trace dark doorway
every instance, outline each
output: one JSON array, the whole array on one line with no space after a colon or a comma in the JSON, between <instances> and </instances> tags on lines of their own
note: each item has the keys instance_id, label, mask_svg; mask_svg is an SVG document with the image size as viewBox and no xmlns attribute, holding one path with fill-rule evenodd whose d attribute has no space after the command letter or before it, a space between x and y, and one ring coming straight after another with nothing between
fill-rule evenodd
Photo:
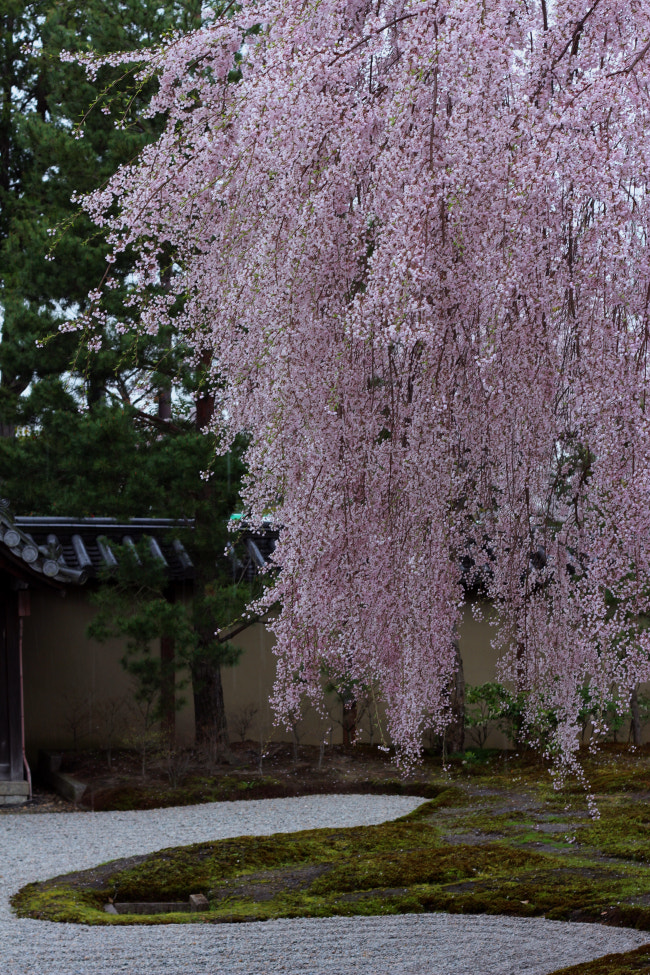
<instances>
[{"instance_id":1,"label":"dark doorway","mask_svg":"<svg viewBox=\"0 0 650 975\"><path fill-rule=\"evenodd\" d=\"M21 720L21 704L19 642L18 600L16 592L11 591L11 577L0 576L0 781L21 781L23 777Z\"/></svg>"}]
</instances>

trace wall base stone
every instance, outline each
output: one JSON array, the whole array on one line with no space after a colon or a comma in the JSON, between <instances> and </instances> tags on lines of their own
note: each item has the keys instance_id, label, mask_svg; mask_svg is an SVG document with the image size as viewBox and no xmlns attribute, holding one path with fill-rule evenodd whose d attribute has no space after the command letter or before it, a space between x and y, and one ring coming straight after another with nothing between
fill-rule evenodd
<instances>
[{"instance_id":1,"label":"wall base stone","mask_svg":"<svg viewBox=\"0 0 650 975\"><path fill-rule=\"evenodd\" d=\"M21 804L27 801L29 797L29 783L26 781L0 781L0 805L12 805Z\"/></svg>"}]
</instances>

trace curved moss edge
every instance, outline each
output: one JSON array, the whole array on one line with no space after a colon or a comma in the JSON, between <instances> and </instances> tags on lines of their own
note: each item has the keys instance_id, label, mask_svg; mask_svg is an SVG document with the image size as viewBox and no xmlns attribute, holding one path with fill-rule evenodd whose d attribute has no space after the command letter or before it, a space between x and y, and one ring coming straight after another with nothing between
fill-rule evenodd
<instances>
[{"instance_id":1,"label":"curved moss edge","mask_svg":"<svg viewBox=\"0 0 650 975\"><path fill-rule=\"evenodd\" d=\"M371 915L432 912L491 914L607 923L650 930L650 908L633 903L642 895L650 902L650 871L639 864L608 864L586 854L578 856L546 844L544 852L530 848L527 817L514 809L511 814L481 814L480 831L485 835L501 829L501 841L466 844L462 832L478 825L466 792L452 785L410 813L391 822L367 827L330 828L262 837L247 836L170 849L114 862L23 887L10 901L19 916L55 921L109 925L243 922L275 918ZM187 900L190 893L204 893L211 899L209 912L139 915L107 915L103 906L114 897L118 902ZM453 822L458 827L455 842L442 841Z\"/></svg>"},{"instance_id":2,"label":"curved moss edge","mask_svg":"<svg viewBox=\"0 0 650 975\"><path fill-rule=\"evenodd\" d=\"M650 972L650 943L637 949L624 953L607 955L593 961L563 968L553 972L548 975L639 975Z\"/></svg>"},{"instance_id":3,"label":"curved moss edge","mask_svg":"<svg viewBox=\"0 0 650 975\"><path fill-rule=\"evenodd\" d=\"M121 883L122 875L135 872L143 865L157 863L160 857L170 860L198 850L222 850L226 860L230 850L239 845L248 856L248 873L257 866L268 866L269 846L284 848L294 845L296 837L316 840L316 849L320 837L361 834L364 829L381 831L382 836L397 829L409 830L409 824L422 822L442 806L467 801L465 793L454 787L441 790L437 797L422 804L410 813L393 821L373 827L330 828L260 837L247 836L169 849L109 862L98 867L59 876L24 886L10 898L10 903L18 916L60 922L115 925L183 923L203 923L206 919L205 913L176 913L147 915L113 915L105 912L104 907L114 894L115 876ZM130 900L179 900L198 890L201 885L200 879L190 880L181 875L174 886L149 899L130 888ZM298 916L302 913L285 904L280 911L261 910L236 910L220 917L221 921L265 920L272 916ZM331 910L316 909L312 906L311 917L332 914ZM437 845L437 833L431 828L431 841ZM197 889L186 890L187 883ZM238 858L242 850L232 854ZM381 847L381 836L377 845Z\"/></svg>"}]
</instances>

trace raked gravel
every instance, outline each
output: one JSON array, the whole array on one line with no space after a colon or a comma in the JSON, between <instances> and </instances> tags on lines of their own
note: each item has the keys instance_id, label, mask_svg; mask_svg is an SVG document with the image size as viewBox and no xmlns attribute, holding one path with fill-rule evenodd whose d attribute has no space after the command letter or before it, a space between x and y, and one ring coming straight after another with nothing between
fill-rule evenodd
<instances>
[{"instance_id":1,"label":"raked gravel","mask_svg":"<svg viewBox=\"0 0 650 975\"><path fill-rule=\"evenodd\" d=\"M613 952L629 950L650 941L650 935L627 929L529 919L435 914L360 918L296 919L237 925L164 925L128 927L88 927L15 918L8 905L8 897L25 883L88 867L115 858L157 850L164 847L245 834L267 834L319 827L375 824L410 812L422 801L414 797L340 795L210 804L150 811L8 815L0 816L0 974L5 975L189 975L389 975L546 975L553 970Z\"/></svg>"}]
</instances>

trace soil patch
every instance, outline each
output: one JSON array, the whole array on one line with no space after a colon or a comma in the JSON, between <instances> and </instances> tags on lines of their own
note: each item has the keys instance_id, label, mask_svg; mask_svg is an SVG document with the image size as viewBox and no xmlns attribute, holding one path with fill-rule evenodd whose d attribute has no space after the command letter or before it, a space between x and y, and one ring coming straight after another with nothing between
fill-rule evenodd
<instances>
[{"instance_id":1,"label":"soil patch","mask_svg":"<svg viewBox=\"0 0 650 975\"><path fill-rule=\"evenodd\" d=\"M211 890L209 894L210 900L218 904L230 898L247 898L257 902L271 900L282 892L290 892L306 890L316 879L326 874L332 869L331 865L319 864L290 869L266 871L261 873L247 875L245 882L236 880L226 881Z\"/></svg>"}]
</instances>

